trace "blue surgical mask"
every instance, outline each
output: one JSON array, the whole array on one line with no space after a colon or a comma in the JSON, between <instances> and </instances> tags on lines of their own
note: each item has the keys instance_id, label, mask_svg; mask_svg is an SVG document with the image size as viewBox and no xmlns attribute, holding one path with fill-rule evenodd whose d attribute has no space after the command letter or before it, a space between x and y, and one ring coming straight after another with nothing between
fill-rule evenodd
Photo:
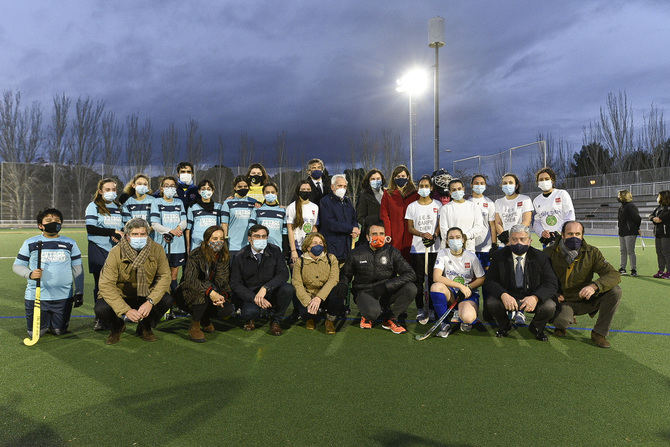
<instances>
[{"instance_id":1,"label":"blue surgical mask","mask_svg":"<svg viewBox=\"0 0 670 447\"><path fill-rule=\"evenodd\" d=\"M117 193L114 191L108 191L103 193L103 199L108 202L114 201L117 197Z\"/></svg>"},{"instance_id":2,"label":"blue surgical mask","mask_svg":"<svg viewBox=\"0 0 670 447\"><path fill-rule=\"evenodd\" d=\"M166 187L164 188L163 189L163 193L166 198L170 199L174 197L177 193L177 191L175 187Z\"/></svg>"},{"instance_id":3,"label":"blue surgical mask","mask_svg":"<svg viewBox=\"0 0 670 447\"><path fill-rule=\"evenodd\" d=\"M213 194L213 191L209 190L200 190L199 192L201 197L206 200L211 198Z\"/></svg>"},{"instance_id":4,"label":"blue surgical mask","mask_svg":"<svg viewBox=\"0 0 670 447\"><path fill-rule=\"evenodd\" d=\"M408 178L397 178L395 179L395 183L399 188L403 188L408 182Z\"/></svg>"},{"instance_id":5,"label":"blue surgical mask","mask_svg":"<svg viewBox=\"0 0 670 447\"><path fill-rule=\"evenodd\" d=\"M382 180L370 180L370 185L372 189L377 189L381 188L382 184Z\"/></svg>"},{"instance_id":6,"label":"blue surgical mask","mask_svg":"<svg viewBox=\"0 0 670 447\"><path fill-rule=\"evenodd\" d=\"M465 195L465 192L462 190L456 190L452 192L450 192L450 195L453 200L459 201L463 199Z\"/></svg>"},{"instance_id":7,"label":"blue surgical mask","mask_svg":"<svg viewBox=\"0 0 670 447\"><path fill-rule=\"evenodd\" d=\"M269 194L265 194L264 197L266 203L275 203L277 200L277 196L276 194L268 193Z\"/></svg>"},{"instance_id":8,"label":"blue surgical mask","mask_svg":"<svg viewBox=\"0 0 670 447\"><path fill-rule=\"evenodd\" d=\"M460 251L463 247L463 239L448 239L448 243L449 247L451 250L456 252Z\"/></svg>"},{"instance_id":9,"label":"blue surgical mask","mask_svg":"<svg viewBox=\"0 0 670 447\"><path fill-rule=\"evenodd\" d=\"M505 195L511 195L515 194L516 186L517 185L508 184L506 184L502 186L502 190Z\"/></svg>"},{"instance_id":10,"label":"blue surgical mask","mask_svg":"<svg viewBox=\"0 0 670 447\"><path fill-rule=\"evenodd\" d=\"M129 239L129 243L132 248L136 250L141 250L146 246L147 242L147 238L146 236L138 237L132 237L132 235Z\"/></svg>"},{"instance_id":11,"label":"blue surgical mask","mask_svg":"<svg viewBox=\"0 0 670 447\"><path fill-rule=\"evenodd\" d=\"M473 185L472 188L473 192L477 194L483 194L486 189L486 185Z\"/></svg>"},{"instance_id":12,"label":"blue surgical mask","mask_svg":"<svg viewBox=\"0 0 670 447\"><path fill-rule=\"evenodd\" d=\"M256 251L260 251L265 249L267 247L267 243L268 243L267 239L253 239L253 247Z\"/></svg>"},{"instance_id":13,"label":"blue surgical mask","mask_svg":"<svg viewBox=\"0 0 670 447\"><path fill-rule=\"evenodd\" d=\"M324 246L322 245L315 245L310 248L310 252L316 256L320 256L323 252L324 250Z\"/></svg>"},{"instance_id":14,"label":"blue surgical mask","mask_svg":"<svg viewBox=\"0 0 670 447\"><path fill-rule=\"evenodd\" d=\"M146 185L136 185L135 190L136 194L141 195L142 195L146 194L149 190L148 186Z\"/></svg>"},{"instance_id":15,"label":"blue surgical mask","mask_svg":"<svg viewBox=\"0 0 670 447\"><path fill-rule=\"evenodd\" d=\"M418 189L418 193L421 197L425 197L424 198L429 196L431 191L430 190L429 188L422 188Z\"/></svg>"}]
</instances>

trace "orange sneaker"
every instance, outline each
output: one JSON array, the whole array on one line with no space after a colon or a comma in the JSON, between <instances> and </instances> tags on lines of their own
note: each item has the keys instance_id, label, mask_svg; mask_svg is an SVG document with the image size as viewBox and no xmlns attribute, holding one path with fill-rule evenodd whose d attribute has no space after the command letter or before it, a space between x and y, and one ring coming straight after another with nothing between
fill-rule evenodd
<instances>
[{"instance_id":1,"label":"orange sneaker","mask_svg":"<svg viewBox=\"0 0 670 447\"><path fill-rule=\"evenodd\" d=\"M371 329L372 327L372 322L364 317L362 316L361 315L360 325L359 325L361 329Z\"/></svg>"},{"instance_id":2,"label":"orange sneaker","mask_svg":"<svg viewBox=\"0 0 670 447\"><path fill-rule=\"evenodd\" d=\"M385 321L381 326L385 329L391 330L394 334L402 334L408 331L402 326L396 323L396 321L390 319Z\"/></svg>"}]
</instances>

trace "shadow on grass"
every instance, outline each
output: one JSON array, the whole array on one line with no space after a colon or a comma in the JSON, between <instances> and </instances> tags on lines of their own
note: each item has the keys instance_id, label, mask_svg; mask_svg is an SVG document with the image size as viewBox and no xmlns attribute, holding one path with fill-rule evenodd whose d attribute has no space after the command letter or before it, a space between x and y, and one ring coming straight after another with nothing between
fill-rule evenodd
<instances>
[{"instance_id":1,"label":"shadow on grass","mask_svg":"<svg viewBox=\"0 0 670 447\"><path fill-rule=\"evenodd\" d=\"M423 436L420 436L395 430L385 430L371 436L371 439L375 441L380 445L386 447L412 447L416 446L435 447L470 447L470 444L458 443L449 443L441 441L437 441Z\"/></svg>"},{"instance_id":2,"label":"shadow on grass","mask_svg":"<svg viewBox=\"0 0 670 447\"><path fill-rule=\"evenodd\" d=\"M66 445L66 442L46 423L25 416L15 411L16 406L23 400L19 394L15 393L6 397L6 403L0 405L0 413L2 417L0 424L0 445L8 447L11 446L26 446L53 447Z\"/></svg>"}]
</instances>

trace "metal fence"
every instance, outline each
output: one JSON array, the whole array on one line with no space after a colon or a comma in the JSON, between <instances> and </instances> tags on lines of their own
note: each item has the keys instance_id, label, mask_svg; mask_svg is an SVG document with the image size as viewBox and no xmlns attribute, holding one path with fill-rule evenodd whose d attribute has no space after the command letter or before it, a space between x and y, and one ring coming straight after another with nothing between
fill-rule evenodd
<instances>
[{"instance_id":1,"label":"metal fence","mask_svg":"<svg viewBox=\"0 0 670 447\"><path fill-rule=\"evenodd\" d=\"M670 190L670 179L663 181L657 181L649 183L624 183L616 185L606 186L598 186L574 189L567 189L573 199L587 199L616 198L619 191L623 189L629 190L634 197L645 196L655 196L661 191L666 190Z\"/></svg>"}]
</instances>

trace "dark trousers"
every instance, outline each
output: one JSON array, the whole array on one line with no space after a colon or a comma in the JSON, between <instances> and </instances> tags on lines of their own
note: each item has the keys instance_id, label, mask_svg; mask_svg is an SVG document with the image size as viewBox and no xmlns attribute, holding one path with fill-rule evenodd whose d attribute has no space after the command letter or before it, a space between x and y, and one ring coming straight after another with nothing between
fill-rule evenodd
<instances>
[{"instance_id":1,"label":"dark trousers","mask_svg":"<svg viewBox=\"0 0 670 447\"><path fill-rule=\"evenodd\" d=\"M657 256L658 266L659 271L663 271L670 272L670 237L655 237L655 248Z\"/></svg>"},{"instance_id":2,"label":"dark trousers","mask_svg":"<svg viewBox=\"0 0 670 447\"><path fill-rule=\"evenodd\" d=\"M191 310L192 320L201 322L205 326L211 322L211 319L222 319L231 315L235 311L233 304L228 301L221 307L215 306L208 298L208 302L204 304L196 304L191 306Z\"/></svg>"},{"instance_id":3,"label":"dark trousers","mask_svg":"<svg viewBox=\"0 0 670 447\"><path fill-rule=\"evenodd\" d=\"M488 309L489 314L494 318L499 328L504 329L509 329L511 323L508 317L507 312L500 297L488 296L485 301L485 305ZM538 302L534 312L534 317L530 324L534 326L538 330L543 331L548 321L554 316L556 308L556 302L550 299L543 302ZM517 303L520 303L520 298L514 297L517 298Z\"/></svg>"},{"instance_id":4,"label":"dark trousers","mask_svg":"<svg viewBox=\"0 0 670 447\"><path fill-rule=\"evenodd\" d=\"M73 298L58 300L40 300L40 331L43 332L49 328L60 331L64 333L68 327L73 306ZM25 307L27 327L28 331L32 331L35 300L25 300Z\"/></svg>"},{"instance_id":5,"label":"dark trousers","mask_svg":"<svg viewBox=\"0 0 670 447\"><path fill-rule=\"evenodd\" d=\"M593 317L598 312L598 318L592 330L602 336L608 336L609 331L613 317L618 307L622 292L621 288L618 285L601 295L593 296L588 300L582 300L578 302L564 302L559 304L554 321L555 328L565 329L572 323L574 315L579 315L588 314Z\"/></svg>"},{"instance_id":6,"label":"dark trousers","mask_svg":"<svg viewBox=\"0 0 670 447\"><path fill-rule=\"evenodd\" d=\"M104 265L109 252L101 248L94 243L89 241L88 246L88 262L89 272L93 275L94 281L93 297L94 303L97 301L99 288L98 287L100 273Z\"/></svg>"},{"instance_id":7,"label":"dark trousers","mask_svg":"<svg viewBox=\"0 0 670 447\"><path fill-rule=\"evenodd\" d=\"M345 301L348 290L348 285L344 283L338 283L331 291L329 294L322 302L319 309L325 310L328 316L343 316L345 311ZM305 306L296 298L294 301L294 306L303 319L311 318L315 318L316 315L307 313L307 307Z\"/></svg>"},{"instance_id":8,"label":"dark trousers","mask_svg":"<svg viewBox=\"0 0 670 447\"><path fill-rule=\"evenodd\" d=\"M382 306L388 306L391 314L391 318L395 319L401 314L405 312L412 300L416 295L416 285L410 282L405 284L394 292L379 296L375 296L371 290L361 291L355 292L355 301L361 313L365 318L373 321L379 318L382 314Z\"/></svg>"},{"instance_id":9,"label":"dark trousers","mask_svg":"<svg viewBox=\"0 0 670 447\"><path fill-rule=\"evenodd\" d=\"M415 297L415 303L418 310L424 307L424 287L426 274L425 273L425 254L413 253L411 255L411 265L417 277L416 285L417 291ZM437 255L437 253L428 253L428 288L429 290L433 283L432 274Z\"/></svg>"},{"instance_id":10,"label":"dark trousers","mask_svg":"<svg viewBox=\"0 0 670 447\"><path fill-rule=\"evenodd\" d=\"M266 294L265 299L269 301L273 306L269 309L271 321L279 321L283 319L294 294L295 294L295 289L291 284L285 283L275 290ZM260 318L261 308L253 301L243 301L241 308L241 318L247 321Z\"/></svg>"},{"instance_id":11,"label":"dark trousers","mask_svg":"<svg viewBox=\"0 0 670 447\"><path fill-rule=\"evenodd\" d=\"M97 299L94 309L96 317L107 327L111 328L112 332L120 330L124 323L123 319L119 318L109 304L103 299ZM162 316L174 304L174 299L170 294L166 293L163 297L152 309L148 317L139 323L141 325L155 327L160 320ZM127 297L125 300L130 307L137 310L147 300L143 297Z\"/></svg>"}]
</instances>

